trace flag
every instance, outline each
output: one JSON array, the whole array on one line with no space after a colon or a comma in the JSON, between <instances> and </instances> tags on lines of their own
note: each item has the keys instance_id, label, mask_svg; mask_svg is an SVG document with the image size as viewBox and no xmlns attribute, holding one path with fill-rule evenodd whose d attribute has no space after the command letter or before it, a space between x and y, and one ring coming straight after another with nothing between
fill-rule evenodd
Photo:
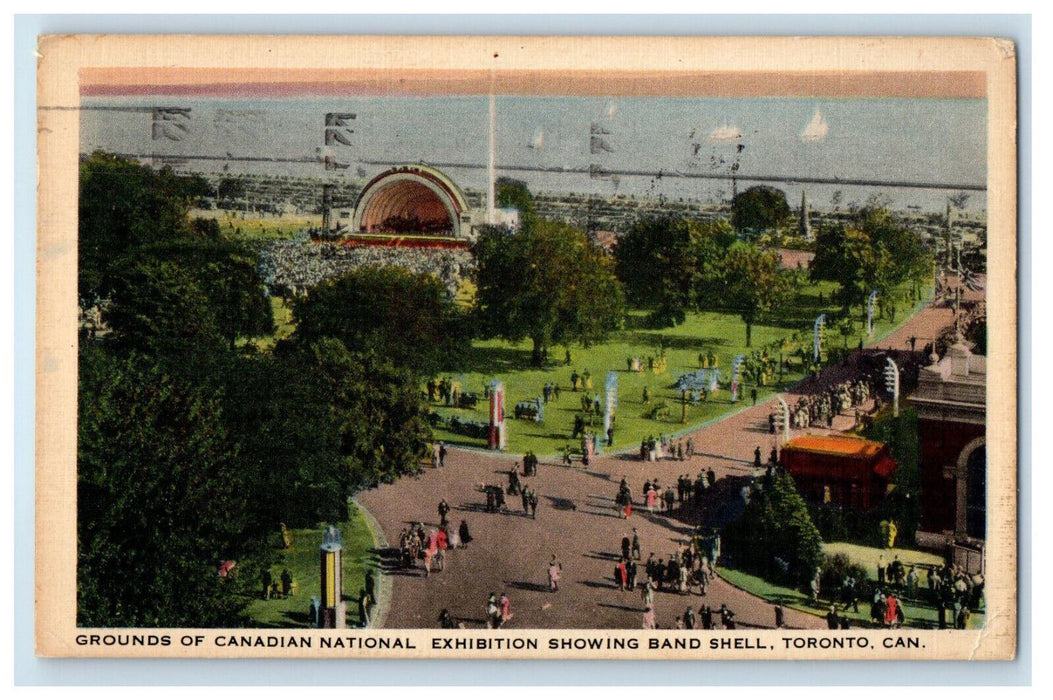
<instances>
[{"instance_id":1,"label":"flag","mask_svg":"<svg viewBox=\"0 0 1053 700\"><path fill-rule=\"evenodd\" d=\"M189 130L188 122L190 118L190 108L153 108L152 113L152 140L166 139L176 141L180 141Z\"/></svg>"},{"instance_id":2,"label":"flag","mask_svg":"<svg viewBox=\"0 0 1053 700\"><path fill-rule=\"evenodd\" d=\"M347 146L351 146L350 135L354 133L350 126L350 122L356 118L356 115L352 113L327 113L325 116L325 145L331 145L338 143Z\"/></svg>"}]
</instances>

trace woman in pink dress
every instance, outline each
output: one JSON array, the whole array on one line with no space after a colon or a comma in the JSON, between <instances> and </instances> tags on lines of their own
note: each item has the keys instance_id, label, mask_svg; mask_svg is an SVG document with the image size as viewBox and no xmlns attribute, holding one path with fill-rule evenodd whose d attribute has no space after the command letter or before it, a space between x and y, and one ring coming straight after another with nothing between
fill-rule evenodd
<instances>
[{"instance_id":1,"label":"woman in pink dress","mask_svg":"<svg viewBox=\"0 0 1053 700\"><path fill-rule=\"evenodd\" d=\"M647 492L646 498L647 506L650 513L653 513L657 500L657 494L653 487Z\"/></svg>"},{"instance_id":2,"label":"woman in pink dress","mask_svg":"<svg viewBox=\"0 0 1053 700\"><path fill-rule=\"evenodd\" d=\"M648 605L643 617L643 629L652 630L656 629L655 613L652 605Z\"/></svg>"}]
</instances>

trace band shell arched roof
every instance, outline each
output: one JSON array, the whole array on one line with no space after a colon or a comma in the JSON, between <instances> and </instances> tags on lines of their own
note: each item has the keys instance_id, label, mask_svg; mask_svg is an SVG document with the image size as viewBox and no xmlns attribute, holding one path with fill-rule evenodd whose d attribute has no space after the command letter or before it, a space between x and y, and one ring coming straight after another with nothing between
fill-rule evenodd
<instances>
[{"instance_id":1,"label":"band shell arched roof","mask_svg":"<svg viewBox=\"0 0 1053 700\"><path fill-rule=\"evenodd\" d=\"M467 205L463 194L453 181L437 169L421 164L395 167L376 176L363 188L356 202L352 225L354 231L371 232L393 218L417 220L426 225L433 231L437 228L448 230L450 235L460 236L462 215L467 212Z\"/></svg>"}]
</instances>

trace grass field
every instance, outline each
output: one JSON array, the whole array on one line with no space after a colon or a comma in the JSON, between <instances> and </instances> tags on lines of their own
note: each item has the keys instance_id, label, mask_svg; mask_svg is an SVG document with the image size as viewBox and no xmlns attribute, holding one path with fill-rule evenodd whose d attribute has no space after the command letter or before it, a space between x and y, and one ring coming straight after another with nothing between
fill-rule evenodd
<instances>
[{"instance_id":1,"label":"grass field","mask_svg":"<svg viewBox=\"0 0 1053 700\"><path fill-rule=\"evenodd\" d=\"M247 242L267 242L290 238L309 227L320 227L322 220L321 215L284 215L279 217L271 216L264 216L254 213L229 212L225 210L192 210L191 217L203 219L213 219L219 222L220 232L224 237Z\"/></svg>"},{"instance_id":2,"label":"grass field","mask_svg":"<svg viewBox=\"0 0 1053 700\"><path fill-rule=\"evenodd\" d=\"M646 436L677 435L750 404L750 391L756 387L760 404L805 376L799 365L767 386L742 385L737 404L731 404L728 386L711 395L706 402L684 408L672 385L681 374L698 369L699 352L714 352L724 379L730 371L734 357L782 340L811 354L813 322L820 313L832 314L838 309L829 302L837 285L828 281L807 285L799 294L793 308L753 325L751 348L745 346L745 325L737 314L712 312L688 314L686 322L674 328L652 329L643 327L644 312L631 312L626 329L615 331L605 343L570 347L571 363L564 363L565 347L552 348L549 364L543 368L532 367L530 342L510 343L499 340L475 340L466 366L440 374L460 385L462 391L477 393L481 399L475 409L450 408L438 403L432 406L444 420L456 415L468 420L487 422L488 410L483 390L494 378L505 382L505 410L509 452L520 453L530 450L540 455L557 455L565 445L578 452L579 444L570 441L575 416L580 412L583 393L570 391L572 372L590 372L593 387L583 392L590 397L602 394L607 371L618 374L618 403L614 441L614 450L635 449ZM219 220L223 231L246 240L260 242L290 236L305 225L318 225L317 217L247 218L229 217L226 212L201 212ZM858 318L847 337L833 322L827 328L826 348L854 349L860 341L880 340L924 305L931 293L930 287L911 308L901 308L895 323L878 318L872 339L863 338L865 324ZM514 419L514 404L542 396L542 388L550 381L561 386L561 398L545 406L544 422ZM272 299L276 329L274 335L252 341L261 351L269 350L277 340L291 335L295 328L291 310L281 299ZM626 358L640 357L646 367L647 357L658 357L661 347L666 351L666 370L660 373L627 371ZM485 440L467 436L439 426L435 438L463 446L485 447ZM459 305L470 307L475 287L467 280L455 299ZM656 418L648 416L660 402L665 404L667 416ZM601 415L595 418L592 429L597 435L603 432ZM643 388L648 387L650 403L643 402Z\"/></svg>"},{"instance_id":3,"label":"grass field","mask_svg":"<svg viewBox=\"0 0 1053 700\"><path fill-rule=\"evenodd\" d=\"M821 616L828 612L830 603L820 592L820 603L815 606L807 595L797 590L773 584L759 577L737 570L724 567L717 567L718 574L730 583L772 603L778 602L786 607ZM904 563L943 564L942 557L915 550L899 549L884 550L845 543L834 542L823 544L823 551L830 556L840 553L848 554L852 562L865 566L871 578L876 580L876 568L879 556L887 563L897 554ZM938 611L926 601L901 598L905 619L905 626L916 628L933 628L938 626ZM852 626L869 626L870 602L860 600L858 613L849 610L843 611L839 608L838 615L850 618ZM981 629L984 624L984 614L972 613L969 623L969 629ZM924 587L925 579L923 575L920 583Z\"/></svg>"},{"instance_id":4,"label":"grass field","mask_svg":"<svg viewBox=\"0 0 1053 700\"><path fill-rule=\"evenodd\" d=\"M247 611L253 623L259 627L310 627L309 610L312 596L320 596L320 574L319 551L323 533L322 529L293 529L293 545L281 551L281 560L270 569L275 581L279 581L283 569L288 569L294 581L293 594L288 599L278 598L263 601L262 596L251 603ZM353 513L349 521L337 525L343 534L343 588L348 610L348 625L352 626L358 623L358 594L363 585L366 569L376 564L372 549L376 546L373 534L358 509L353 506Z\"/></svg>"},{"instance_id":5,"label":"grass field","mask_svg":"<svg viewBox=\"0 0 1053 700\"><path fill-rule=\"evenodd\" d=\"M495 378L505 383L505 408L509 451L519 453L531 450L540 455L556 455L567 443L575 451L579 445L569 443L575 415L580 411L583 392L570 391L571 373L589 371L594 386L583 393L589 396L602 395L607 371L617 373L618 389L614 450L636 448L646 436L675 435L750 404L750 389L757 388L759 404L803 377L803 368L797 368L769 386L746 385L740 391L739 402L732 405L727 388L714 393L705 403L687 407L686 416L673 384L680 375L699 368L698 353L711 351L718 357L718 366L726 377L735 356L799 334L795 346L811 352L813 320L821 313L832 313L836 308L819 302L819 293L828 301L835 286L829 282L810 286L800 295L797 309L779 319L753 325L751 349L745 347L745 326L738 315L712 312L689 314L684 325L658 330L635 328L617 331L606 342L586 348L570 347L571 363L564 364L564 348L555 348L545 369L530 367L530 341L514 344L498 340L476 341L466 371L445 373L465 391L479 394L481 400L475 409L458 409L435 403L435 410L446 419L453 415L485 423L489 409L482 396L485 387ZM545 406L543 423L512 418L515 404L540 397L547 381L560 384L561 398ZM667 370L661 373L627 371L626 359L633 357L647 358L659 356L659 346L666 350ZM855 323L854 333L845 338L834 325L827 330L827 348L854 348L859 343L862 323ZM875 323L874 339L881 339L925 304L924 298L912 308L900 310L895 324L883 319ZM456 444L485 448L485 439L474 439L440 427L435 438ZM668 406L668 417L657 419L647 416L659 401ZM597 434L602 433L602 415L594 421ZM644 386L650 391L650 405L643 402ZM642 320L642 314L636 313L630 319Z\"/></svg>"}]
</instances>

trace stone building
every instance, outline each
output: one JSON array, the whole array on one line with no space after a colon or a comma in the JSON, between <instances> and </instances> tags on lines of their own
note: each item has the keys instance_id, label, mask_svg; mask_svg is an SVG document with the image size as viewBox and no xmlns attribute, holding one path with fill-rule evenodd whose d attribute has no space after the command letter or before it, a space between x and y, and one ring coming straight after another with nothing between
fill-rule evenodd
<instances>
[{"instance_id":1,"label":"stone building","mask_svg":"<svg viewBox=\"0 0 1053 700\"><path fill-rule=\"evenodd\" d=\"M960 339L947 350L943 358L920 370L917 391L909 400L918 409L920 465L922 484L922 521L918 536L919 544L950 546L955 549L955 559L972 570L982 569L983 548L986 532L986 357L972 353L970 346Z\"/></svg>"}]
</instances>

